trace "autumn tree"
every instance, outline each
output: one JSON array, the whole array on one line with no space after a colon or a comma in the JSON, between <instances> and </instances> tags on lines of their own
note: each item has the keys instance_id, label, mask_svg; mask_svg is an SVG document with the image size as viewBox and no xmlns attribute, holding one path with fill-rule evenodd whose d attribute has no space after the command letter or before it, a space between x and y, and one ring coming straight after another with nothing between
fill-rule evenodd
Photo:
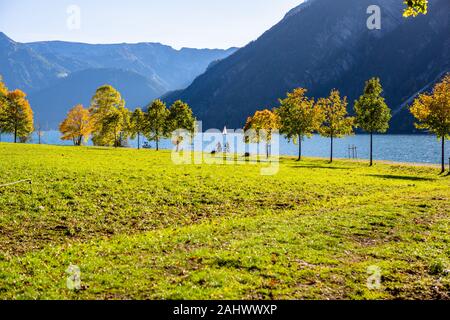
<instances>
[{"instance_id":1,"label":"autumn tree","mask_svg":"<svg viewBox=\"0 0 450 320\"><path fill-rule=\"evenodd\" d=\"M8 93L8 89L4 83L3 80L2 76L0 74L0 98L4 98L6 97Z\"/></svg>"},{"instance_id":2,"label":"autumn tree","mask_svg":"<svg viewBox=\"0 0 450 320\"><path fill-rule=\"evenodd\" d=\"M63 140L73 141L75 146L82 146L83 141L87 141L91 133L92 133L93 127L90 116L89 110L84 108L82 105L78 105L71 109L68 113L66 119L60 124L59 129L62 135L61 138Z\"/></svg>"},{"instance_id":3,"label":"autumn tree","mask_svg":"<svg viewBox=\"0 0 450 320\"><path fill-rule=\"evenodd\" d=\"M8 89L3 81L3 78L0 74L0 96L6 96L8 93Z\"/></svg>"},{"instance_id":4,"label":"autumn tree","mask_svg":"<svg viewBox=\"0 0 450 320\"><path fill-rule=\"evenodd\" d=\"M341 138L347 135L351 135L353 132L353 128L354 118L347 115L347 97L341 98L339 90L332 90L329 97L325 98L320 98L317 103L317 105L323 116L323 121L319 129L319 133L324 137L330 138L330 163L333 163L333 156L334 138Z\"/></svg>"},{"instance_id":5,"label":"autumn tree","mask_svg":"<svg viewBox=\"0 0 450 320\"><path fill-rule=\"evenodd\" d=\"M179 145L184 141L184 136L179 133L184 130L189 132L191 136L194 134L196 125L196 120L191 109L188 104L185 103L178 99L170 108L166 123L166 132L171 132L175 134L174 138L174 142L176 145L177 151L179 151Z\"/></svg>"},{"instance_id":6,"label":"autumn tree","mask_svg":"<svg viewBox=\"0 0 450 320\"><path fill-rule=\"evenodd\" d=\"M5 133L9 133L14 135L14 141L16 144L18 140L22 142L27 141L34 129L33 124L33 112L24 92L20 90L15 90L7 93L6 96L3 96L0 108L0 132ZM3 88L3 94L5 89Z\"/></svg>"},{"instance_id":7,"label":"autumn tree","mask_svg":"<svg viewBox=\"0 0 450 320\"><path fill-rule=\"evenodd\" d=\"M147 125L145 131L146 138L150 141L156 141L156 150L159 151L159 144L161 139L168 136L168 124L167 126L168 118L170 113L166 106L166 104L160 100L154 100L148 107L146 114L146 123Z\"/></svg>"},{"instance_id":8,"label":"autumn tree","mask_svg":"<svg viewBox=\"0 0 450 320\"><path fill-rule=\"evenodd\" d=\"M270 147L273 135L274 132L280 128L280 121L279 116L275 113L267 109L262 111L257 111L253 116L248 118L244 128L246 140L246 142L252 142L259 143L263 140L266 144L266 155L268 159L270 155Z\"/></svg>"},{"instance_id":9,"label":"autumn tree","mask_svg":"<svg viewBox=\"0 0 450 320\"><path fill-rule=\"evenodd\" d=\"M450 73L448 73L441 82L436 85L431 94L422 94L418 96L410 109L411 112L417 120L416 127L419 129L424 129L437 136L442 142L442 174L445 170L445 140L450 138Z\"/></svg>"},{"instance_id":10,"label":"autumn tree","mask_svg":"<svg viewBox=\"0 0 450 320\"><path fill-rule=\"evenodd\" d=\"M404 16L406 17L413 16L415 17L420 14L427 14L428 8L428 0L403 0L404 4L407 6L404 12Z\"/></svg>"},{"instance_id":11,"label":"autumn tree","mask_svg":"<svg viewBox=\"0 0 450 320\"><path fill-rule=\"evenodd\" d=\"M314 132L318 130L323 120L323 115L320 109L315 105L314 100L305 96L307 90L303 88L298 88L289 93L285 99L280 100L280 106L276 111L276 112L280 118L280 131L287 138L295 143L298 143L299 150L298 161L300 161L302 157L302 142L305 137L310 138Z\"/></svg>"},{"instance_id":12,"label":"autumn tree","mask_svg":"<svg viewBox=\"0 0 450 320\"><path fill-rule=\"evenodd\" d=\"M146 123L146 116L144 112L143 112L141 108L137 108L131 115L130 123L130 127L131 137L133 140L136 136L138 140L137 142L138 144L138 151L140 148L140 139L141 135L145 132L147 124Z\"/></svg>"},{"instance_id":13,"label":"autumn tree","mask_svg":"<svg viewBox=\"0 0 450 320\"><path fill-rule=\"evenodd\" d=\"M366 83L363 95L355 102L354 109L356 116L356 126L369 133L370 135L370 166L373 166L373 135L376 133L385 133L389 128L389 123L391 119L391 111L387 105L383 96L382 97L383 90L379 78L372 78L366 82Z\"/></svg>"},{"instance_id":14,"label":"autumn tree","mask_svg":"<svg viewBox=\"0 0 450 320\"><path fill-rule=\"evenodd\" d=\"M129 130L130 126L129 124L130 118L129 110L125 109L125 102L118 91L109 85L105 85L98 88L91 102L91 105L89 109L93 125L93 137L92 139L95 145L104 146L112 146L116 147L123 146L130 134Z\"/></svg>"},{"instance_id":15,"label":"autumn tree","mask_svg":"<svg viewBox=\"0 0 450 320\"><path fill-rule=\"evenodd\" d=\"M2 124L2 116L1 112L5 110L7 110L6 109L8 90L5 84L3 83L1 75L0 76L0 135L3 133L5 133Z\"/></svg>"}]
</instances>

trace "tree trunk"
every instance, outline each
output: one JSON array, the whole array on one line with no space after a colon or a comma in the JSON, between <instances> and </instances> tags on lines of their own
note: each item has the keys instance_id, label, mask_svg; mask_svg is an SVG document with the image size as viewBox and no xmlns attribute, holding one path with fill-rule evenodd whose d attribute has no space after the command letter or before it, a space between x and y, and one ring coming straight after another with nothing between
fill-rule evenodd
<instances>
[{"instance_id":1,"label":"tree trunk","mask_svg":"<svg viewBox=\"0 0 450 320\"><path fill-rule=\"evenodd\" d=\"M443 135L442 140L442 169L441 174L445 172L445 138Z\"/></svg>"},{"instance_id":2,"label":"tree trunk","mask_svg":"<svg viewBox=\"0 0 450 320\"><path fill-rule=\"evenodd\" d=\"M159 151L159 139L157 136L156 141L156 151Z\"/></svg>"},{"instance_id":3,"label":"tree trunk","mask_svg":"<svg viewBox=\"0 0 450 320\"><path fill-rule=\"evenodd\" d=\"M17 143L17 127L15 127L14 132L14 143Z\"/></svg>"},{"instance_id":4,"label":"tree trunk","mask_svg":"<svg viewBox=\"0 0 450 320\"><path fill-rule=\"evenodd\" d=\"M140 134L138 131L138 150L140 150Z\"/></svg>"},{"instance_id":5,"label":"tree trunk","mask_svg":"<svg viewBox=\"0 0 450 320\"><path fill-rule=\"evenodd\" d=\"M330 163L334 162L333 161L333 146L334 138L332 134L331 137L331 143L330 158Z\"/></svg>"},{"instance_id":6,"label":"tree trunk","mask_svg":"<svg viewBox=\"0 0 450 320\"><path fill-rule=\"evenodd\" d=\"M371 131L370 136L370 166L373 166L373 134Z\"/></svg>"},{"instance_id":7,"label":"tree trunk","mask_svg":"<svg viewBox=\"0 0 450 320\"><path fill-rule=\"evenodd\" d=\"M300 135L298 138L299 151L298 156L298 160L296 161L301 161L302 159L302 139Z\"/></svg>"}]
</instances>

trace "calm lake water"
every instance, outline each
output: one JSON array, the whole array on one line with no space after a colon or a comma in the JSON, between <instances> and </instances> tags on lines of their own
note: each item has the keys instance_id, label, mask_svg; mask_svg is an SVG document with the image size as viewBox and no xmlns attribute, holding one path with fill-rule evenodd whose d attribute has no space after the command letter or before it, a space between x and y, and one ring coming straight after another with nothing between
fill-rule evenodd
<instances>
[{"instance_id":1,"label":"calm lake water","mask_svg":"<svg viewBox=\"0 0 450 320\"><path fill-rule=\"evenodd\" d=\"M441 145L435 136L427 135L376 135L374 138L374 158L378 160L386 160L400 162L439 164L441 160ZM348 137L341 139L336 139L334 145L334 154L335 158L349 158L349 146L356 146L359 159L368 159L369 155L369 135L355 135L357 136ZM316 135L310 139L306 139L303 143L303 156L329 158L330 140ZM70 141L60 141L60 133L57 131L48 131L43 133L41 140L42 143L56 145L71 145ZM280 154L296 156L298 152L298 146L282 138L280 138L279 149ZM214 141L212 137L208 136L202 140L208 140L211 142L204 142L197 145L203 145L203 151L209 152L213 150L218 140ZM163 149L172 149L174 144L169 140L163 140L159 146ZM12 142L12 137L4 135L0 138L2 142ZM446 162L450 154L450 143L446 144ZM245 153L245 145L237 149L238 154ZM31 143L38 143L37 135L33 135ZM130 147L137 147L136 141L130 141ZM155 143L150 143L151 148L155 147ZM233 139L229 137L230 145Z\"/></svg>"}]
</instances>

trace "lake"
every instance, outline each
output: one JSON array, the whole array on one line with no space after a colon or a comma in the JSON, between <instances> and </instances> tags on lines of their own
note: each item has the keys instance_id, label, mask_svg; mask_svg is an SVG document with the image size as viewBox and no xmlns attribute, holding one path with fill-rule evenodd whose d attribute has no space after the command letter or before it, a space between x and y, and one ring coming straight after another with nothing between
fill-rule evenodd
<instances>
[{"instance_id":1,"label":"lake","mask_svg":"<svg viewBox=\"0 0 450 320\"><path fill-rule=\"evenodd\" d=\"M401 162L439 164L441 160L441 143L436 137L429 135L376 135L374 138L374 159ZM355 146L357 151L358 158L363 159L369 159L369 136L362 134L335 140L334 147L334 154L335 158L349 158L349 146ZM316 135L310 139L306 139L303 143L303 155L307 157L320 157L329 158L330 140ZM48 131L43 133L41 140L43 144L62 145L71 145L71 141L61 141L59 131ZM281 137L279 145L280 154L285 155L296 156L299 147ZM171 141L166 139L162 141L160 147L163 149L172 149L173 145ZM214 147L216 142L211 143L203 142L203 151L210 152ZM12 136L1 135L1 142L12 142ZM450 143L446 144L446 162L450 154ZM34 133L31 143L38 143L37 135ZM130 146L137 147L136 141L130 141ZM238 149L238 153L244 153L246 149ZM155 143L150 143L151 147L155 147Z\"/></svg>"}]
</instances>

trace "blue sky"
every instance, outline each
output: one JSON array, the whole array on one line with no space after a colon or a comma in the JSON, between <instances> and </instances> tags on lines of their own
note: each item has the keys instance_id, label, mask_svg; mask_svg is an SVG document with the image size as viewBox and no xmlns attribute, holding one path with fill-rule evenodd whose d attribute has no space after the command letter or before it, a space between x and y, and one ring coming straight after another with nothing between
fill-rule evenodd
<instances>
[{"instance_id":1,"label":"blue sky","mask_svg":"<svg viewBox=\"0 0 450 320\"><path fill-rule=\"evenodd\" d=\"M286 12L302 2L301 0L111 0L0 0L0 30L15 40L21 42L45 40L61 40L94 43L149 42L160 42L178 48L185 47L208 48L227 48L233 46L243 46L260 35L280 20ZM80 7L80 28L68 28L67 21L71 16L66 11L72 4Z\"/></svg>"}]
</instances>

